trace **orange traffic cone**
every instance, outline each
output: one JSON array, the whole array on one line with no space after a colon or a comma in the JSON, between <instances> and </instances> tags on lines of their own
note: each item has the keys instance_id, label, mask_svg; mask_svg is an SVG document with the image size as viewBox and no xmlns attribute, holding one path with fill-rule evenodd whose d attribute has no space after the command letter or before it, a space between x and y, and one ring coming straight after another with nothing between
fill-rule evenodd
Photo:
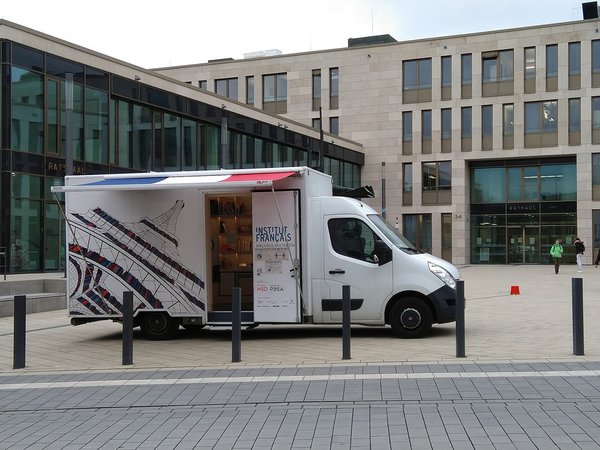
<instances>
[{"instance_id":1,"label":"orange traffic cone","mask_svg":"<svg viewBox=\"0 0 600 450\"><path fill-rule=\"evenodd\" d=\"M518 285L513 285L512 287L511 285L510 295L520 295L520 289Z\"/></svg>"}]
</instances>

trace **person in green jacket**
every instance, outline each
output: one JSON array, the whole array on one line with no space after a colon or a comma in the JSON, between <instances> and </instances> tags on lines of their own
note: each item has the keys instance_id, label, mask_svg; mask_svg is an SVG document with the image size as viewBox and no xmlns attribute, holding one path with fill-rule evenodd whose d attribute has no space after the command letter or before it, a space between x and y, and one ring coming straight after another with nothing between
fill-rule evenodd
<instances>
[{"instance_id":1,"label":"person in green jacket","mask_svg":"<svg viewBox=\"0 0 600 450\"><path fill-rule=\"evenodd\" d=\"M555 267L555 274L559 274L559 268L563 250L560 239L557 239L554 245L550 248L550 253L553 258Z\"/></svg>"}]
</instances>

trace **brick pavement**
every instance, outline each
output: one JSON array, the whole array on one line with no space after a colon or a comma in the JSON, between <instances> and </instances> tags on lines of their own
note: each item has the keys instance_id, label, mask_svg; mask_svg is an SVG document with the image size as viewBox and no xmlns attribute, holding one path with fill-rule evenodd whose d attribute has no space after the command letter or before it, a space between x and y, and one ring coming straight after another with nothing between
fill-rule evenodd
<instances>
[{"instance_id":1,"label":"brick pavement","mask_svg":"<svg viewBox=\"0 0 600 450\"><path fill-rule=\"evenodd\" d=\"M241 448L410 448L414 449L513 448L600 448L600 362L533 363L462 364L411 364L319 367L128 370L74 373L3 375L0 390L0 448Z\"/></svg>"},{"instance_id":2,"label":"brick pavement","mask_svg":"<svg viewBox=\"0 0 600 450\"><path fill-rule=\"evenodd\" d=\"M600 328L594 325L600 322L600 272L588 267L584 271L585 357L572 356L571 321L571 278L576 276L575 267L565 266L557 277L550 266L474 266L461 269L467 300L467 358L455 358L454 324L438 326L430 338L415 340L394 339L387 328L353 327L352 361L341 361L341 337L339 327L261 327L243 333L242 363L232 364L228 331L181 332L180 338L169 342L151 342L135 338L133 367L121 367L120 325L106 322L70 328L63 311L28 315L27 369L12 371L12 322L0 318L0 449L17 448L166 448L270 448L527 449L600 449ZM521 296L510 296L510 285L520 285Z\"/></svg>"}]
</instances>

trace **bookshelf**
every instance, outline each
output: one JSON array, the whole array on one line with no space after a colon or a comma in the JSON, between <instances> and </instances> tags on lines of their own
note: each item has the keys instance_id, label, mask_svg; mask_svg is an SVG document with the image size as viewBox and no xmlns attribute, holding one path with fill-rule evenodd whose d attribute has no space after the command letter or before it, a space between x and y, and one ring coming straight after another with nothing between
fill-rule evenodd
<instances>
[{"instance_id":1,"label":"bookshelf","mask_svg":"<svg viewBox=\"0 0 600 450\"><path fill-rule=\"evenodd\" d=\"M242 297L252 297L252 266L253 262L252 235L252 213L251 196L218 196L209 199L210 215L210 227L212 250L213 280L216 284L214 288L215 298L215 310L230 310L231 287L240 287L242 291Z\"/></svg>"}]
</instances>

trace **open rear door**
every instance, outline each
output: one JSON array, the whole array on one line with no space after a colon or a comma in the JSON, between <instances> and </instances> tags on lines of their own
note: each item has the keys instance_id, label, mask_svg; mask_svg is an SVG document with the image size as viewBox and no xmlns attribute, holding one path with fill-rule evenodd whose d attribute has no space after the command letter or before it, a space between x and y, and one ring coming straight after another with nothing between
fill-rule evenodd
<instances>
[{"instance_id":1,"label":"open rear door","mask_svg":"<svg viewBox=\"0 0 600 450\"><path fill-rule=\"evenodd\" d=\"M253 261L254 283L254 321L272 323L300 323L300 309L300 247L299 202L298 191L267 191L252 193L253 217Z\"/></svg>"}]
</instances>

